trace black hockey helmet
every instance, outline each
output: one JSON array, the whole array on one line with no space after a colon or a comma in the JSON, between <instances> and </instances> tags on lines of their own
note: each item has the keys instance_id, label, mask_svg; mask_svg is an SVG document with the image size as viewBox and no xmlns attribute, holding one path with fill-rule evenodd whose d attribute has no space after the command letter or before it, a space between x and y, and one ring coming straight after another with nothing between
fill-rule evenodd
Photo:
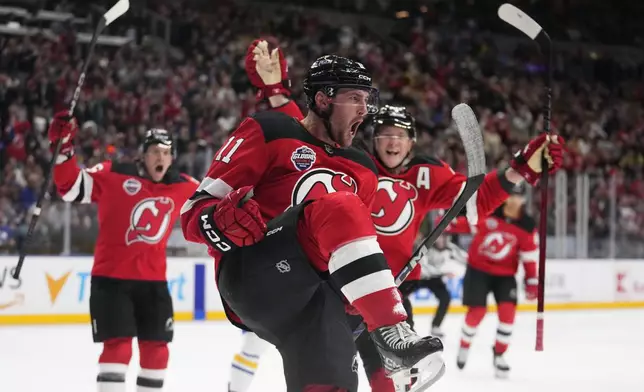
<instances>
[{"instance_id":1,"label":"black hockey helmet","mask_svg":"<svg viewBox=\"0 0 644 392\"><path fill-rule=\"evenodd\" d=\"M393 126L407 130L409 136L412 140L416 141L416 125L415 120L411 114L407 111L405 107L400 106L387 105L379 109L378 113L373 116L372 123L374 136L378 135L380 129L384 126Z\"/></svg>"},{"instance_id":2,"label":"black hockey helmet","mask_svg":"<svg viewBox=\"0 0 644 392\"><path fill-rule=\"evenodd\" d=\"M158 128L151 128L146 131L143 142L141 145L141 153L145 153L150 146L155 145L159 145L171 149L172 155L174 159L176 156L176 150L174 141L172 137L168 131L164 129Z\"/></svg>"},{"instance_id":3,"label":"black hockey helmet","mask_svg":"<svg viewBox=\"0 0 644 392\"><path fill-rule=\"evenodd\" d=\"M375 114L378 109L378 89L373 87L371 75L362 63L343 57L335 55L326 55L319 58L313 63L309 69L306 77L303 82L303 88L307 98L307 106L314 111L315 107L315 96L318 91L322 91L326 95L330 97L334 97L338 90L342 88L362 89L368 91L370 94L367 104L368 114Z\"/></svg>"}]
</instances>

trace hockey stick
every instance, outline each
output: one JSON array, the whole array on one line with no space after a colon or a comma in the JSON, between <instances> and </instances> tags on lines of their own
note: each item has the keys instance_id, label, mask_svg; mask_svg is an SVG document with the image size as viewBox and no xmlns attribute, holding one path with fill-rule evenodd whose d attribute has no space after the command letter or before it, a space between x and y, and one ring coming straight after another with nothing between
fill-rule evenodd
<instances>
[{"instance_id":1,"label":"hockey stick","mask_svg":"<svg viewBox=\"0 0 644 392\"><path fill-rule=\"evenodd\" d=\"M70 103L69 112L70 117L71 117L77 104L86 75L88 66L92 58L96 43L98 37L104 29L127 11L130 5L128 0L120 0L102 16L95 29L89 47L88 52L82 67L72 99ZM42 211L42 204L50 184L53 168L62 145L62 137L57 142L45 174L44 179L37 202L32 215L27 233L20 250L18 263L15 268L12 275L14 279L18 279L25 260L27 248L31 240L36 225Z\"/></svg>"},{"instance_id":2,"label":"hockey stick","mask_svg":"<svg viewBox=\"0 0 644 392\"><path fill-rule=\"evenodd\" d=\"M468 105L462 103L452 108L452 117L456 123L461 140L466 154L468 170L468 177L452 207L445 213L439 222L416 250L409 261L398 274L395 279L396 286L400 286L424 257L430 248L451 222L459 213L475 193L484 181L486 170L485 155L482 137L477 118L472 110ZM358 338L366 327L362 322L354 331L354 340ZM470 210L476 210L476 206L472 206Z\"/></svg>"},{"instance_id":3,"label":"hockey stick","mask_svg":"<svg viewBox=\"0 0 644 392\"><path fill-rule=\"evenodd\" d=\"M499 6L498 13L500 18L525 34L531 39L537 43L543 55L547 57L548 65L547 76L545 82L546 104L544 110L544 132L550 133L552 101L552 42L549 36L536 21L515 6L507 3ZM546 244L547 237L546 228L547 222L548 170L542 170L540 183L541 197L539 231L539 254L538 287L537 319L535 351L543 351L544 307ZM542 157L542 168L548 168L544 150Z\"/></svg>"}]
</instances>

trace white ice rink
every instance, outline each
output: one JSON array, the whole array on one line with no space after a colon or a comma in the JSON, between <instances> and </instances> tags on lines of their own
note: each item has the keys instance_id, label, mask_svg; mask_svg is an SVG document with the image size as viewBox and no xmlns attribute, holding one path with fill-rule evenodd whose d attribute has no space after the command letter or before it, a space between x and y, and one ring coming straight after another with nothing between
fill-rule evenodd
<instances>
[{"instance_id":1,"label":"white ice rink","mask_svg":"<svg viewBox=\"0 0 644 392\"><path fill-rule=\"evenodd\" d=\"M474 342L468 365L462 372L455 367L455 358L463 315L451 315L445 320L447 373L431 390L437 392L592 392L644 392L644 310L617 310L613 311L561 312L547 312L545 328L545 351L541 353L534 352L535 313L519 313L511 346L507 356L513 372L508 380L497 380L492 377L491 352L496 326L495 315L489 314L485 319ZM37 392L50 391L81 392L95 391L96 361L100 347L91 343L91 331L89 325L0 327L0 392ZM240 343L240 333L233 327L223 322L176 323L175 341L171 346L171 356L165 392L225 392L230 360ZM252 391L285 391L280 358L273 348L262 360ZM135 353L128 380L129 391L133 391L138 358ZM417 328L421 331L428 331L428 317L420 317ZM370 391L364 375L360 373L360 391Z\"/></svg>"}]
</instances>

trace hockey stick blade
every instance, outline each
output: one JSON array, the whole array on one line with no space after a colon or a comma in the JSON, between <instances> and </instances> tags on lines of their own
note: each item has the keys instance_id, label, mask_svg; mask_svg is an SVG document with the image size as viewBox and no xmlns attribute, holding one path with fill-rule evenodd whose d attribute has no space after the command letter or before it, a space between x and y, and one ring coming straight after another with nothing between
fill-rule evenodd
<instances>
[{"instance_id":1,"label":"hockey stick blade","mask_svg":"<svg viewBox=\"0 0 644 392\"><path fill-rule=\"evenodd\" d=\"M120 0L105 13L103 17L105 21L105 26L109 26L112 22L122 16L126 12L127 12L130 6L129 0Z\"/></svg>"},{"instance_id":2,"label":"hockey stick blade","mask_svg":"<svg viewBox=\"0 0 644 392\"><path fill-rule=\"evenodd\" d=\"M83 64L82 68L69 108L69 115L73 116L74 111L79 99L80 95L85 79L88 66L92 58L98 37L104 29L107 26L125 13L130 7L129 0L119 0L114 6L107 11L99 21L95 29L89 46L88 53ZM26 256L26 250L31 241L35 228L42 210L42 204L51 182L53 168L62 146L62 139L59 139L54 148L47 170L44 174L44 178L36 204L32 214L26 236L19 252L19 259L11 277L15 279L19 278Z\"/></svg>"},{"instance_id":3,"label":"hockey stick blade","mask_svg":"<svg viewBox=\"0 0 644 392\"><path fill-rule=\"evenodd\" d=\"M542 27L532 18L524 12L512 4L506 3L499 7L498 12L498 16L507 23L526 34L530 39L534 40L542 30Z\"/></svg>"},{"instance_id":4,"label":"hockey stick blade","mask_svg":"<svg viewBox=\"0 0 644 392\"><path fill-rule=\"evenodd\" d=\"M476 201L473 197L484 180L486 172L485 154L482 136L477 118L472 109L466 104L462 103L455 106L452 110L452 117L455 123L466 154L468 170L468 177L452 207L448 210L438 224L422 242L408 263L401 271L396 278L396 284L399 285L405 280L426 254L428 250L444 231L452 220L456 217L466 204L468 204L468 219L471 224L476 224L476 215L471 213L477 209Z\"/></svg>"},{"instance_id":5,"label":"hockey stick blade","mask_svg":"<svg viewBox=\"0 0 644 392\"><path fill-rule=\"evenodd\" d=\"M512 4L506 3L499 7L498 12L499 18L512 26L522 32L537 43L542 51L549 55L551 48L551 40L546 32L534 19Z\"/></svg>"}]
</instances>

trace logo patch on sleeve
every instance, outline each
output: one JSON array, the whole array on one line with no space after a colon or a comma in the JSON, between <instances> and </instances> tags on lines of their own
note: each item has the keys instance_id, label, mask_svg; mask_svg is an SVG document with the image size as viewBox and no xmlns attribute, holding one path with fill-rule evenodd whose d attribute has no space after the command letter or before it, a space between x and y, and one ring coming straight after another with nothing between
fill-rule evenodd
<instances>
[{"instance_id":1,"label":"logo patch on sleeve","mask_svg":"<svg viewBox=\"0 0 644 392\"><path fill-rule=\"evenodd\" d=\"M291 160L293 163L295 168L300 171L304 171L310 169L316 161L316 155L315 151L310 148L306 146L301 146L294 151L291 156Z\"/></svg>"}]
</instances>

